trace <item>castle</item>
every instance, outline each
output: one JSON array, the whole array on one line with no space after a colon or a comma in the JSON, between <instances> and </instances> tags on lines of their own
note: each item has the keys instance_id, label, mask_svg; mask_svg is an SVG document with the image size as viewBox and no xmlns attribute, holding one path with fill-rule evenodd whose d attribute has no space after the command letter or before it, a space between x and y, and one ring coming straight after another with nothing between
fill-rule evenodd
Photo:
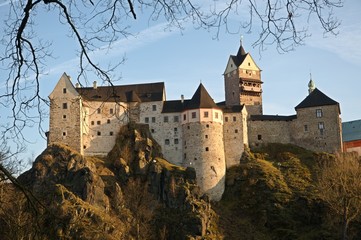
<instances>
[{"instance_id":1,"label":"castle","mask_svg":"<svg viewBox=\"0 0 361 240\"><path fill-rule=\"evenodd\" d=\"M130 122L148 124L153 137L161 145L164 157L169 161L177 165L196 168L197 182L203 192L208 194L211 199L220 200L224 190L226 169L238 164L245 147L254 147L271 142L290 143L315 151L336 152L342 150L341 120L339 103L331 99L315 87L313 81L309 81L309 95L295 107L296 114L291 116L263 115L261 71L250 54L246 53L241 43L237 54L230 56L224 73L225 101L216 104L204 86L200 84L191 99L166 100L165 86L163 82L117 86L98 86L95 81L92 87L82 87L73 85L69 76L64 72L50 96L50 126L48 136L48 144L60 142L69 146L85 155L105 155L112 149L119 127Z\"/></svg>"}]
</instances>

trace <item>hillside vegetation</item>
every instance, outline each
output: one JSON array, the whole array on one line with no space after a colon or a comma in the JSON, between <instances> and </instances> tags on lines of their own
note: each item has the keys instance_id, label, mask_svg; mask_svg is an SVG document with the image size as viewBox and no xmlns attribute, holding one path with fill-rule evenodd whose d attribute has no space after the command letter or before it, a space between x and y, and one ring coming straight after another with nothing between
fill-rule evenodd
<instances>
[{"instance_id":1,"label":"hillside vegetation","mask_svg":"<svg viewBox=\"0 0 361 240\"><path fill-rule=\"evenodd\" d=\"M323 164L333 159L333 155L311 152L291 145L271 144L253 151L247 150L240 161L240 165L227 170L225 194L220 202L210 202L206 196L202 196L196 184L196 177L194 169L175 166L162 158L161 148L152 138L146 125L127 125L120 129L114 148L106 157L83 157L66 146L51 145L35 160L33 167L18 178L19 182L32 191L25 195L10 184L1 185L0 218L1 239L166 239L257 239L339 239L338 219L332 215L326 205L319 197L315 185L318 173ZM350 239L360 239L360 221L355 221L350 227Z\"/></svg>"}]
</instances>

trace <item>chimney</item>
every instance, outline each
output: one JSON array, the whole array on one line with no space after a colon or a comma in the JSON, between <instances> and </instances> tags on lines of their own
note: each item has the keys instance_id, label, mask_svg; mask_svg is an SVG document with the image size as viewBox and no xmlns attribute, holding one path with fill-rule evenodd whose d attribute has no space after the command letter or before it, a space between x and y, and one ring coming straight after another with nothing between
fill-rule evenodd
<instances>
[{"instance_id":1,"label":"chimney","mask_svg":"<svg viewBox=\"0 0 361 240\"><path fill-rule=\"evenodd\" d=\"M93 89L97 89L97 81L94 81L93 84Z\"/></svg>"},{"instance_id":2,"label":"chimney","mask_svg":"<svg viewBox=\"0 0 361 240\"><path fill-rule=\"evenodd\" d=\"M181 98L181 103L184 103L184 95L182 93Z\"/></svg>"},{"instance_id":3,"label":"chimney","mask_svg":"<svg viewBox=\"0 0 361 240\"><path fill-rule=\"evenodd\" d=\"M75 85L76 88L79 88L80 86L79 82L78 84L77 82Z\"/></svg>"}]
</instances>

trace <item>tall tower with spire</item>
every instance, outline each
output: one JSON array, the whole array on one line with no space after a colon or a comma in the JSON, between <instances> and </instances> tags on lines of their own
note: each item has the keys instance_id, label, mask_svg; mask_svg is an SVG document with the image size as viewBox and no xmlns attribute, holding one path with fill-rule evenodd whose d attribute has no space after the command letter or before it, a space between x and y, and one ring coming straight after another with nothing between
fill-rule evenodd
<instances>
[{"instance_id":1,"label":"tall tower with spire","mask_svg":"<svg viewBox=\"0 0 361 240\"><path fill-rule=\"evenodd\" d=\"M241 39L239 49L236 55L230 55L224 74L225 92L225 98L227 106L241 105L245 105L247 110L250 115L259 115L263 113L262 106L262 91L261 70L257 65L250 54L245 51L242 44L242 40Z\"/></svg>"}]
</instances>

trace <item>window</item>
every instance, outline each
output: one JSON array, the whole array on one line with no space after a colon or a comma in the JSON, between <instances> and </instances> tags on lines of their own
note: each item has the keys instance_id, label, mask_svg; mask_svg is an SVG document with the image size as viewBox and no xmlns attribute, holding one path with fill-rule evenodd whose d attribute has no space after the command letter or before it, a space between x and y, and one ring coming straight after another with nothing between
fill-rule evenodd
<instances>
[{"instance_id":1,"label":"window","mask_svg":"<svg viewBox=\"0 0 361 240\"><path fill-rule=\"evenodd\" d=\"M192 112L192 118L196 118L196 112Z\"/></svg>"},{"instance_id":2,"label":"window","mask_svg":"<svg viewBox=\"0 0 361 240\"><path fill-rule=\"evenodd\" d=\"M66 136L67 135L66 132L62 132L62 136Z\"/></svg>"},{"instance_id":3,"label":"window","mask_svg":"<svg viewBox=\"0 0 361 240\"><path fill-rule=\"evenodd\" d=\"M154 117L152 117L152 123L155 123L156 122L156 118Z\"/></svg>"},{"instance_id":4,"label":"window","mask_svg":"<svg viewBox=\"0 0 361 240\"><path fill-rule=\"evenodd\" d=\"M111 120L109 119L107 119L107 124L110 124L111 122Z\"/></svg>"},{"instance_id":5,"label":"window","mask_svg":"<svg viewBox=\"0 0 361 240\"><path fill-rule=\"evenodd\" d=\"M165 145L169 145L170 142L169 139L165 139Z\"/></svg>"},{"instance_id":6,"label":"window","mask_svg":"<svg viewBox=\"0 0 361 240\"><path fill-rule=\"evenodd\" d=\"M317 118L321 118L323 116L322 111L322 109L316 109L316 116Z\"/></svg>"},{"instance_id":7,"label":"window","mask_svg":"<svg viewBox=\"0 0 361 240\"><path fill-rule=\"evenodd\" d=\"M304 131L307 132L308 130L308 125L304 125Z\"/></svg>"},{"instance_id":8,"label":"window","mask_svg":"<svg viewBox=\"0 0 361 240\"><path fill-rule=\"evenodd\" d=\"M149 117L145 117L145 123L149 123Z\"/></svg>"},{"instance_id":9,"label":"window","mask_svg":"<svg viewBox=\"0 0 361 240\"><path fill-rule=\"evenodd\" d=\"M98 115L99 114L101 113L101 109L99 107L97 110Z\"/></svg>"},{"instance_id":10,"label":"window","mask_svg":"<svg viewBox=\"0 0 361 240\"><path fill-rule=\"evenodd\" d=\"M258 140L262 140L262 135L258 135L257 138Z\"/></svg>"},{"instance_id":11,"label":"window","mask_svg":"<svg viewBox=\"0 0 361 240\"><path fill-rule=\"evenodd\" d=\"M319 122L318 125L318 129L324 129L324 123L323 122Z\"/></svg>"},{"instance_id":12,"label":"window","mask_svg":"<svg viewBox=\"0 0 361 240\"><path fill-rule=\"evenodd\" d=\"M156 131L153 129L151 129L151 133L154 133Z\"/></svg>"},{"instance_id":13,"label":"window","mask_svg":"<svg viewBox=\"0 0 361 240\"><path fill-rule=\"evenodd\" d=\"M217 111L215 114L215 118L218 119L218 115L219 116Z\"/></svg>"},{"instance_id":14,"label":"window","mask_svg":"<svg viewBox=\"0 0 361 240\"><path fill-rule=\"evenodd\" d=\"M99 132L98 130L97 135L100 136L101 134L100 130Z\"/></svg>"},{"instance_id":15,"label":"window","mask_svg":"<svg viewBox=\"0 0 361 240\"><path fill-rule=\"evenodd\" d=\"M248 66L251 66L250 62L248 62Z\"/></svg>"},{"instance_id":16,"label":"window","mask_svg":"<svg viewBox=\"0 0 361 240\"><path fill-rule=\"evenodd\" d=\"M238 129L235 129L235 133L238 133Z\"/></svg>"},{"instance_id":17,"label":"window","mask_svg":"<svg viewBox=\"0 0 361 240\"><path fill-rule=\"evenodd\" d=\"M204 118L208 118L209 116L209 112L207 111L205 112L204 113Z\"/></svg>"},{"instance_id":18,"label":"window","mask_svg":"<svg viewBox=\"0 0 361 240\"><path fill-rule=\"evenodd\" d=\"M179 122L179 117L178 116L174 116L173 122L174 121L175 122Z\"/></svg>"},{"instance_id":19,"label":"window","mask_svg":"<svg viewBox=\"0 0 361 240\"><path fill-rule=\"evenodd\" d=\"M225 122L228 122L228 117L225 117Z\"/></svg>"},{"instance_id":20,"label":"window","mask_svg":"<svg viewBox=\"0 0 361 240\"><path fill-rule=\"evenodd\" d=\"M91 125L94 125L94 121L91 121Z\"/></svg>"},{"instance_id":21,"label":"window","mask_svg":"<svg viewBox=\"0 0 361 240\"><path fill-rule=\"evenodd\" d=\"M114 109L112 108L110 108L109 112L111 113L109 114L113 114L114 113Z\"/></svg>"},{"instance_id":22,"label":"window","mask_svg":"<svg viewBox=\"0 0 361 240\"><path fill-rule=\"evenodd\" d=\"M168 116L164 116L164 122L168 122Z\"/></svg>"},{"instance_id":23,"label":"window","mask_svg":"<svg viewBox=\"0 0 361 240\"><path fill-rule=\"evenodd\" d=\"M176 138L175 140L174 138L174 144L178 144L179 142L180 141Z\"/></svg>"},{"instance_id":24,"label":"window","mask_svg":"<svg viewBox=\"0 0 361 240\"><path fill-rule=\"evenodd\" d=\"M205 151L209 151L209 148L207 147L206 146Z\"/></svg>"},{"instance_id":25,"label":"window","mask_svg":"<svg viewBox=\"0 0 361 240\"><path fill-rule=\"evenodd\" d=\"M65 115L63 115L63 119L66 119L68 117Z\"/></svg>"},{"instance_id":26,"label":"window","mask_svg":"<svg viewBox=\"0 0 361 240\"><path fill-rule=\"evenodd\" d=\"M205 135L206 140L208 137L208 135Z\"/></svg>"},{"instance_id":27,"label":"window","mask_svg":"<svg viewBox=\"0 0 361 240\"><path fill-rule=\"evenodd\" d=\"M187 126L187 129L190 129L190 126Z\"/></svg>"},{"instance_id":28,"label":"window","mask_svg":"<svg viewBox=\"0 0 361 240\"><path fill-rule=\"evenodd\" d=\"M186 114L183 114L183 119L185 122L186 118Z\"/></svg>"},{"instance_id":29,"label":"window","mask_svg":"<svg viewBox=\"0 0 361 240\"><path fill-rule=\"evenodd\" d=\"M63 88L63 94L66 94L67 93L67 89L65 88Z\"/></svg>"},{"instance_id":30,"label":"window","mask_svg":"<svg viewBox=\"0 0 361 240\"><path fill-rule=\"evenodd\" d=\"M174 132L175 134L179 131L178 130L177 128L174 128Z\"/></svg>"},{"instance_id":31,"label":"window","mask_svg":"<svg viewBox=\"0 0 361 240\"><path fill-rule=\"evenodd\" d=\"M113 136L113 132L112 131L108 133L110 134L108 135Z\"/></svg>"},{"instance_id":32,"label":"window","mask_svg":"<svg viewBox=\"0 0 361 240\"><path fill-rule=\"evenodd\" d=\"M209 125L207 123L206 128L209 128Z\"/></svg>"},{"instance_id":33,"label":"window","mask_svg":"<svg viewBox=\"0 0 361 240\"><path fill-rule=\"evenodd\" d=\"M236 116L233 116L233 121L236 122L237 118L236 120Z\"/></svg>"},{"instance_id":34,"label":"window","mask_svg":"<svg viewBox=\"0 0 361 240\"><path fill-rule=\"evenodd\" d=\"M97 121L97 125L101 125L101 121Z\"/></svg>"},{"instance_id":35,"label":"window","mask_svg":"<svg viewBox=\"0 0 361 240\"><path fill-rule=\"evenodd\" d=\"M157 110L157 106L156 105L152 105L152 110L155 111Z\"/></svg>"},{"instance_id":36,"label":"window","mask_svg":"<svg viewBox=\"0 0 361 240\"><path fill-rule=\"evenodd\" d=\"M62 107L63 109L67 109L68 107L67 103L63 103Z\"/></svg>"}]
</instances>

